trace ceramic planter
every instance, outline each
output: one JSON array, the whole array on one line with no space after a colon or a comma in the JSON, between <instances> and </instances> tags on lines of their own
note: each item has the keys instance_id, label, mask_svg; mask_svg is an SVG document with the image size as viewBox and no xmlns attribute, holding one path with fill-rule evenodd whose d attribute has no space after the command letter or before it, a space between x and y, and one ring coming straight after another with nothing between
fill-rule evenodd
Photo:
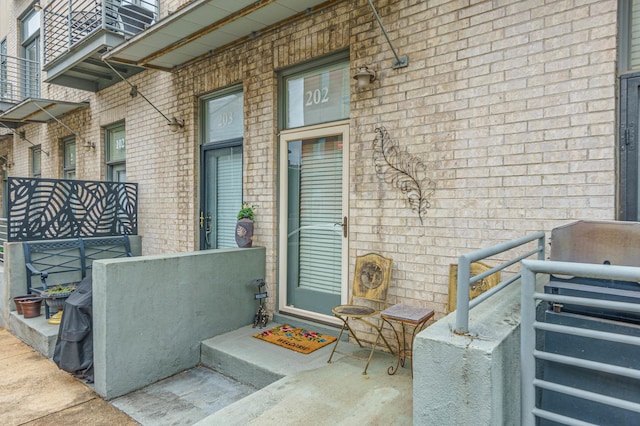
<instances>
[{"instance_id":1,"label":"ceramic planter","mask_svg":"<svg viewBox=\"0 0 640 426\"><path fill-rule=\"evenodd\" d=\"M253 221L247 218L243 218L238 221L236 226L235 239L238 247L243 248L247 248L252 247L254 226Z\"/></svg>"},{"instance_id":2,"label":"ceramic planter","mask_svg":"<svg viewBox=\"0 0 640 426\"><path fill-rule=\"evenodd\" d=\"M69 293L62 296L58 295L54 296L48 296L44 297L45 303L51 308L55 310L59 310L62 309L67 298L69 297L70 293Z\"/></svg>"},{"instance_id":3,"label":"ceramic planter","mask_svg":"<svg viewBox=\"0 0 640 426\"><path fill-rule=\"evenodd\" d=\"M36 297L37 296L31 295L25 295L21 296L17 296L13 298L13 299L16 309L17 314L21 315L23 314L21 302L22 300L29 299Z\"/></svg>"},{"instance_id":4,"label":"ceramic planter","mask_svg":"<svg viewBox=\"0 0 640 426\"><path fill-rule=\"evenodd\" d=\"M42 299L34 297L29 299L24 299L20 302L24 318L32 318L40 316L41 314Z\"/></svg>"}]
</instances>

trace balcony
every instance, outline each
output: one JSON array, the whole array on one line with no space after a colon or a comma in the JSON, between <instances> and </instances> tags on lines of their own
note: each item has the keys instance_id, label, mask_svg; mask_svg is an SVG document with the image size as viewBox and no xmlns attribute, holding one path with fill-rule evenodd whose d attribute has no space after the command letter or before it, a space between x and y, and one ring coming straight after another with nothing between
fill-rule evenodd
<instances>
[{"instance_id":1,"label":"balcony","mask_svg":"<svg viewBox=\"0 0 640 426\"><path fill-rule=\"evenodd\" d=\"M134 65L147 68L168 71L173 71L199 60L209 55L213 55L235 44L244 42L261 34L277 25L307 16L335 2L331 0L272 0L268 1L238 0L223 2L215 0L193 0L149 28L114 48L104 55L104 60L124 65Z\"/></svg>"},{"instance_id":2,"label":"balcony","mask_svg":"<svg viewBox=\"0 0 640 426\"><path fill-rule=\"evenodd\" d=\"M80 107L84 107L88 103L79 103L56 100L40 99L41 74L39 63L28 59L10 56L2 54L0 58L0 128L4 131L2 135L7 134L6 129L15 129L27 123L43 123L60 116Z\"/></svg>"},{"instance_id":3,"label":"balcony","mask_svg":"<svg viewBox=\"0 0 640 426\"><path fill-rule=\"evenodd\" d=\"M0 112L7 111L25 99L33 97L36 98L40 96L40 65L38 62L2 54L0 57Z\"/></svg>"},{"instance_id":4,"label":"balcony","mask_svg":"<svg viewBox=\"0 0 640 426\"><path fill-rule=\"evenodd\" d=\"M100 59L106 52L145 29L157 20L159 15L159 0L53 0L43 10L43 30L44 60L43 69L47 74L45 82L89 91L97 92L114 84L143 70L143 68L126 64L118 64L112 68Z\"/></svg>"}]
</instances>

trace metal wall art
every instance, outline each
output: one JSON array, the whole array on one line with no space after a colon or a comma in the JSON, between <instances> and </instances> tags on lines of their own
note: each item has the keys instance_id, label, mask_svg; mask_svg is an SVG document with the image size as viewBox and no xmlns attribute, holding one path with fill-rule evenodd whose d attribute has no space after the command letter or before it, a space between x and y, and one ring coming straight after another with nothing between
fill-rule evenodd
<instances>
[{"instance_id":1,"label":"metal wall art","mask_svg":"<svg viewBox=\"0 0 640 426\"><path fill-rule=\"evenodd\" d=\"M397 142L393 141L385 128L382 126L375 129L376 135L373 144L375 169L378 176L401 191L406 198L412 211L417 213L422 225L423 217L427 209L431 207L429 199L435 190L435 183L427 175L427 166L416 157L399 148Z\"/></svg>"},{"instance_id":2,"label":"metal wall art","mask_svg":"<svg viewBox=\"0 0 640 426\"><path fill-rule=\"evenodd\" d=\"M67 180L9 177L8 182L8 241L19 241L124 235L137 235L137 184L112 182Z\"/></svg>"}]
</instances>

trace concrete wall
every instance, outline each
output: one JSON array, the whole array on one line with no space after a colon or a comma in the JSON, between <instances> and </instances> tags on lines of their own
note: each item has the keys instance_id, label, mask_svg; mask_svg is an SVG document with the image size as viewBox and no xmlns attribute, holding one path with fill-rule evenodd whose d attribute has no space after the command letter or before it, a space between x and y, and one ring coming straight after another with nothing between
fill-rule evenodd
<instances>
[{"instance_id":1,"label":"concrete wall","mask_svg":"<svg viewBox=\"0 0 640 426\"><path fill-rule=\"evenodd\" d=\"M414 344L414 388L413 405L414 425L460 426L465 425L520 425L520 286L518 281L470 311L469 335L461 336L454 334L455 312L440 320L417 335ZM541 282L545 280L546 276L540 276Z\"/></svg>"},{"instance_id":2,"label":"concrete wall","mask_svg":"<svg viewBox=\"0 0 640 426\"><path fill-rule=\"evenodd\" d=\"M249 280L265 277L265 248L214 250L179 254L147 256L140 258L102 260L94 262L93 281L93 301L95 389L101 396L110 399L127 393L196 365L199 361L200 341L252 323L257 305L253 297L255 289L247 285Z\"/></svg>"},{"instance_id":3,"label":"concrete wall","mask_svg":"<svg viewBox=\"0 0 640 426\"><path fill-rule=\"evenodd\" d=\"M7 329L9 328L9 318L10 312L15 310L15 306L12 301L13 297L26 294L26 272L23 247L21 242L10 242L4 244L4 264L2 270L0 280L0 327ZM142 251L142 237L138 235L129 236L131 251L134 256L140 256Z\"/></svg>"}]
</instances>

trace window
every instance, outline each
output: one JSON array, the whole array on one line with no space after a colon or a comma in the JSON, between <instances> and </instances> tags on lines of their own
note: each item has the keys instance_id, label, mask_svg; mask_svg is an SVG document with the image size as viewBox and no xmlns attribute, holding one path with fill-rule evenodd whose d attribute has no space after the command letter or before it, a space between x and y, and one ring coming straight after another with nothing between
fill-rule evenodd
<instances>
[{"instance_id":1,"label":"window","mask_svg":"<svg viewBox=\"0 0 640 426\"><path fill-rule=\"evenodd\" d=\"M31 164L32 176L37 178L41 177L41 146L36 146L31 149Z\"/></svg>"},{"instance_id":2,"label":"window","mask_svg":"<svg viewBox=\"0 0 640 426\"><path fill-rule=\"evenodd\" d=\"M64 179L76 179L76 144L75 137L72 136L67 138L63 139L63 154L64 158L63 169L63 175Z\"/></svg>"},{"instance_id":3,"label":"window","mask_svg":"<svg viewBox=\"0 0 640 426\"><path fill-rule=\"evenodd\" d=\"M21 21L22 58L24 63L21 67L22 73L22 94L23 98L37 98L40 94L40 12L32 9Z\"/></svg>"},{"instance_id":4,"label":"window","mask_svg":"<svg viewBox=\"0 0 640 426\"><path fill-rule=\"evenodd\" d=\"M105 142L106 150L107 172L106 180L121 182L126 182L126 150L125 127L124 122L116 125L106 128L106 144Z\"/></svg>"},{"instance_id":5,"label":"window","mask_svg":"<svg viewBox=\"0 0 640 426\"><path fill-rule=\"evenodd\" d=\"M283 73L281 87L284 104L284 122L280 124L282 129L289 129L316 124L336 121L349 118L350 110L350 79L348 58L344 59L344 55L340 55L332 62L322 62L315 66L309 64L303 69L297 67Z\"/></svg>"}]
</instances>

